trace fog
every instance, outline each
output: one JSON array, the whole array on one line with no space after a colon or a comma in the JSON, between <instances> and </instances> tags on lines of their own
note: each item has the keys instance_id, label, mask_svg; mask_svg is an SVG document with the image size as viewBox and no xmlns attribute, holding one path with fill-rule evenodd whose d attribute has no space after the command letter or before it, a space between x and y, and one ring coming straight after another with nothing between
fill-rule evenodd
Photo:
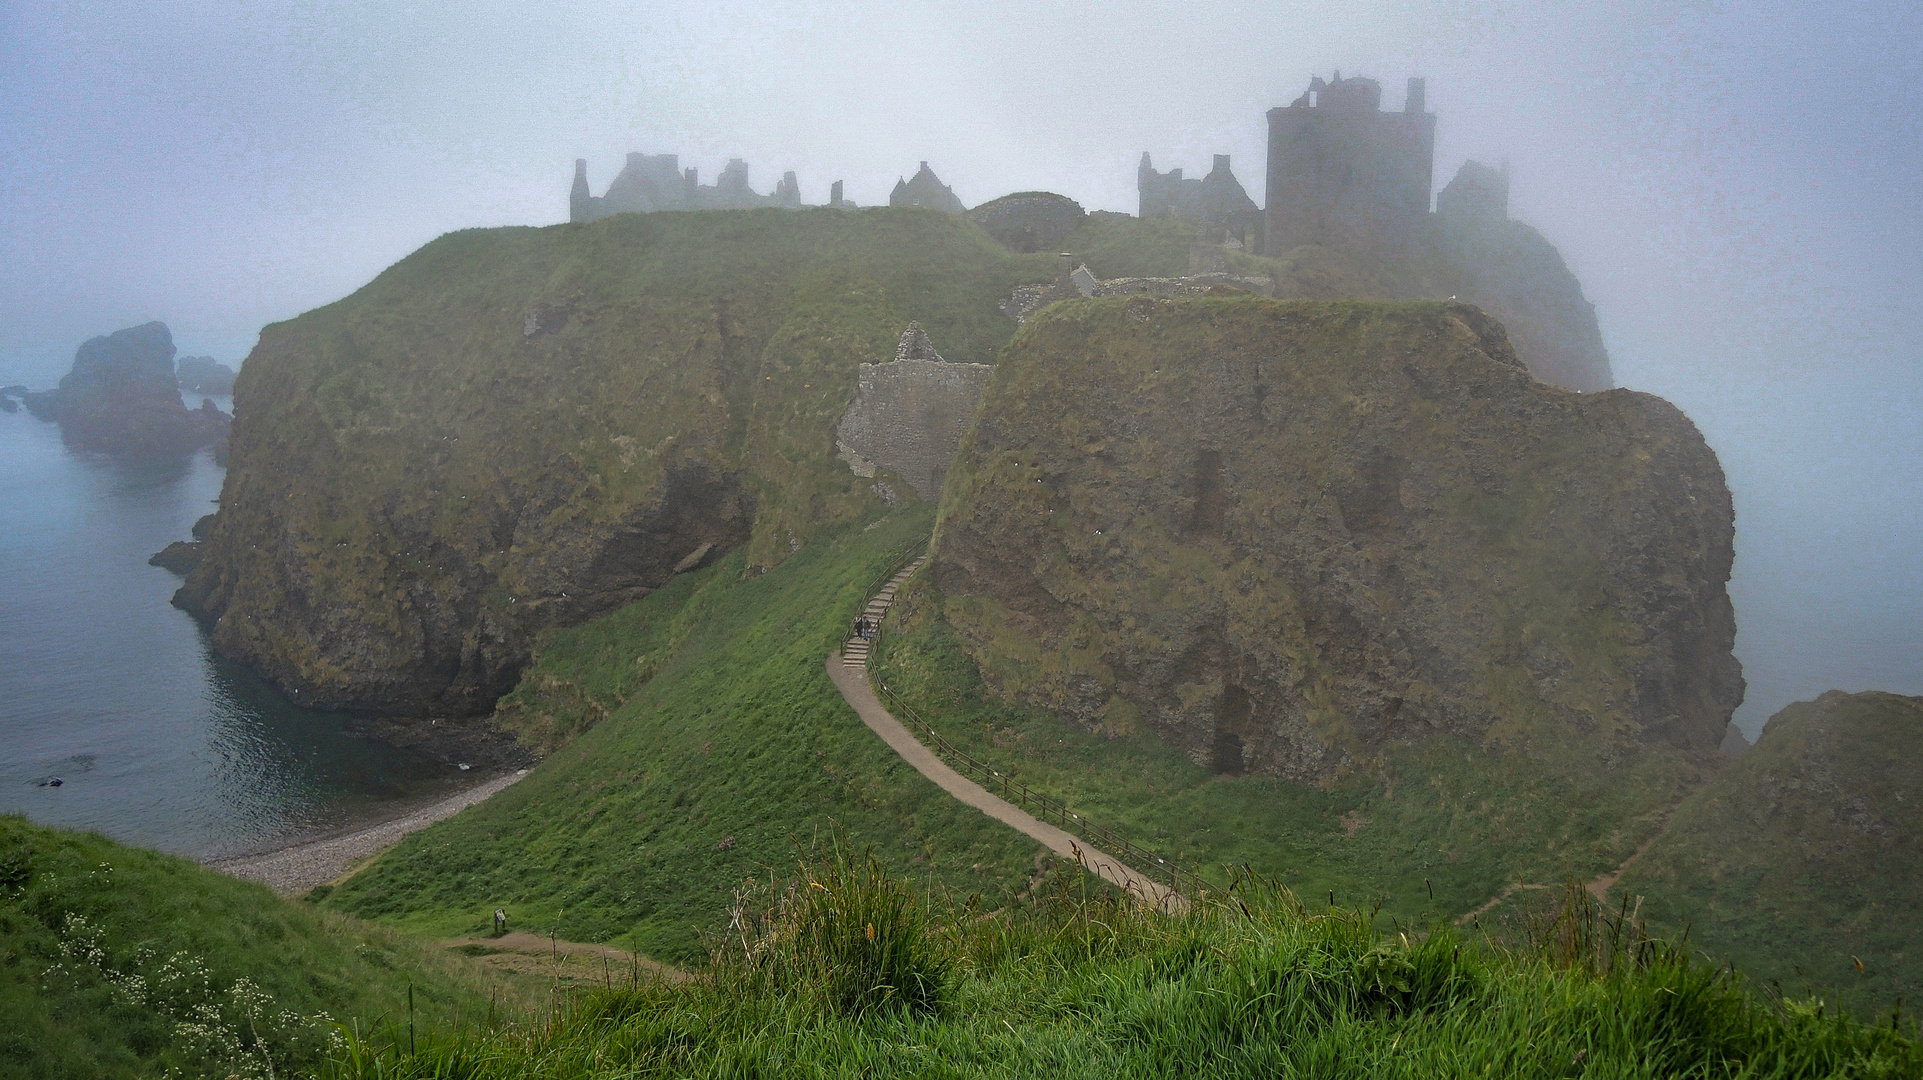
<instances>
[{"instance_id":1,"label":"fog","mask_svg":"<svg viewBox=\"0 0 1923 1080\"><path fill-rule=\"evenodd\" d=\"M1199 175L1222 152L1261 201L1266 109L1293 101L1314 74L1370 74L1397 108L1405 78L1424 75L1438 124L1437 186L1467 157L1512 162L1512 212L1556 243L1596 305L1619 383L1677 401L1719 451L1736 497L1738 646L1751 686L1738 720L1752 735L1775 708L1833 687L1923 693L1923 310L1915 301L1923 259L1923 13L1912 3L1576 4L1419 3L1090 5L722 2L705 5L477 3L461 4L233 2L0 4L0 383L51 384L84 338L155 318L167 320L183 353L241 359L262 326L341 297L435 235L458 228L565 221L573 160L584 156L599 194L630 150L678 153L710 182L728 157L745 157L759 192L792 168L812 204L839 178L857 203L876 204L924 158L968 205L1019 189L1057 190L1093 209L1134 210L1138 155Z\"/></svg>"}]
</instances>

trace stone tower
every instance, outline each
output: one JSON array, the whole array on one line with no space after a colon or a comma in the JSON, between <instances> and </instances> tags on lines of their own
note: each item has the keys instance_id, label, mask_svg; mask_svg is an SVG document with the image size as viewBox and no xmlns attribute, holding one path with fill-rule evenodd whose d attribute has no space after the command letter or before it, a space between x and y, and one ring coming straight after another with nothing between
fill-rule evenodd
<instances>
[{"instance_id":1,"label":"stone tower","mask_svg":"<svg viewBox=\"0 0 1923 1080\"><path fill-rule=\"evenodd\" d=\"M1397 247L1428 215L1433 177L1435 115L1426 111L1424 79L1410 78L1402 112L1382 112L1380 83L1365 77L1342 78L1338 71L1329 83L1316 76L1305 93L1289 106L1270 109L1266 206L1266 251L1274 256L1304 243L1369 251Z\"/></svg>"}]
</instances>

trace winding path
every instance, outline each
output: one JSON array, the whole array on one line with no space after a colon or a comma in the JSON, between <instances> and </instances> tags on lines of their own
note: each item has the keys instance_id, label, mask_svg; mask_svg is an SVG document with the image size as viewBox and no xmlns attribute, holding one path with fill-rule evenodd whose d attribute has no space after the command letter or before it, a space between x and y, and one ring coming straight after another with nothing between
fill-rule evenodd
<instances>
[{"instance_id":1,"label":"winding path","mask_svg":"<svg viewBox=\"0 0 1923 1080\"><path fill-rule=\"evenodd\" d=\"M1076 860L1104 880L1167 911L1186 907L1186 901L1169 887L1135 871L1115 857L1093 847L1067 831L1040 820L960 774L911 733L877 698L866 675L869 642L852 637L840 653L827 657L827 674L863 721L910 765L954 798L1032 838L1060 856ZM926 562L926 555L895 575L868 604L864 616L873 622L884 618L900 585Z\"/></svg>"}]
</instances>

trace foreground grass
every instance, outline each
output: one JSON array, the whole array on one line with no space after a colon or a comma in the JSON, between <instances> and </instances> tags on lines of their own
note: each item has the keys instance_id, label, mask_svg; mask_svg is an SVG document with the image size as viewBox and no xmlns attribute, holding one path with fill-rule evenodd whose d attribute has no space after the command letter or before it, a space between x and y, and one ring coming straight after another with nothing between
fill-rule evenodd
<instances>
[{"instance_id":1,"label":"foreground grass","mask_svg":"<svg viewBox=\"0 0 1923 1080\"><path fill-rule=\"evenodd\" d=\"M506 907L512 927L579 941L619 941L644 954L676 965L703 957L698 932L726 925L728 907L740 883L791 861L795 844L838 826L856 841L880 847L892 867L997 905L1024 888L1041 863L1039 846L950 798L904 763L865 727L828 680L822 661L837 647L877 574L928 533L933 508L925 504L827 535L763 575L748 575L739 551L710 570L684 577L636 605L548 638L510 709L544 732L577 729L607 714L518 783L485 803L408 839L326 897L325 905L418 933L447 937L485 933L495 907Z\"/></svg>"},{"instance_id":2,"label":"foreground grass","mask_svg":"<svg viewBox=\"0 0 1923 1080\"><path fill-rule=\"evenodd\" d=\"M1561 908L1538 923L1532 949L1509 952L1465 942L1450 932L1376 934L1367 915L1303 905L1287 888L1245 874L1182 916L1168 916L1079 892L1078 883L1060 881L1042 900L986 917L973 905L923 901L869 860L848 857L843 850L747 899L734 933L716 936L707 978L681 987L642 983L580 995L546 1021L481 1039L435 1041L409 1055L392 1037L356 1041L335 1065L341 1077L883 1076L1114 1077L1818 1076L1923 1076L1914 1030L1865 1026L1812 1001L1771 1001L1592 905L1586 892L1572 885Z\"/></svg>"},{"instance_id":3,"label":"foreground grass","mask_svg":"<svg viewBox=\"0 0 1923 1080\"><path fill-rule=\"evenodd\" d=\"M518 1013L512 993L473 965L366 923L279 900L263 887L218 875L184 860L118 844L101 837L33 826L19 817L0 817L0 1077L103 1078L159 1075L286 1076L317 1068L339 1037L336 1023L366 1030L412 1018L418 1032L480 1027L499 994L502 1016Z\"/></svg>"}]
</instances>

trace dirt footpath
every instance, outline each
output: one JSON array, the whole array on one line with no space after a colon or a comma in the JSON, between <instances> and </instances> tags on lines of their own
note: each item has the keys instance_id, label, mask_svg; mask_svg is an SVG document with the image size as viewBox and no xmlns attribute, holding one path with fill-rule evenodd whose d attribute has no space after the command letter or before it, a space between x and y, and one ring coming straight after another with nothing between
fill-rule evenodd
<instances>
[{"instance_id":1,"label":"dirt footpath","mask_svg":"<svg viewBox=\"0 0 1923 1080\"><path fill-rule=\"evenodd\" d=\"M620 986L632 979L658 979L678 984L691 978L687 973L613 946L563 941L516 931L500 937L463 938L442 942L445 947L469 956L490 967L518 976L555 980L566 986Z\"/></svg>"}]
</instances>

